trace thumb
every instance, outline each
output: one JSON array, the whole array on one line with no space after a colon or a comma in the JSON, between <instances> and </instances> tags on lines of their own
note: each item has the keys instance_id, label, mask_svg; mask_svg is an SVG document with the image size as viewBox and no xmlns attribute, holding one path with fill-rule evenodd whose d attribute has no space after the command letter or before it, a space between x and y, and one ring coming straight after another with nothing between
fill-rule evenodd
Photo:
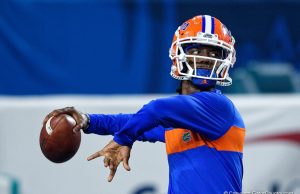
<instances>
[{"instance_id":1,"label":"thumb","mask_svg":"<svg viewBox=\"0 0 300 194\"><path fill-rule=\"evenodd\" d=\"M74 134L75 133L80 132L80 131L82 128L82 124L77 124L73 129Z\"/></svg>"}]
</instances>

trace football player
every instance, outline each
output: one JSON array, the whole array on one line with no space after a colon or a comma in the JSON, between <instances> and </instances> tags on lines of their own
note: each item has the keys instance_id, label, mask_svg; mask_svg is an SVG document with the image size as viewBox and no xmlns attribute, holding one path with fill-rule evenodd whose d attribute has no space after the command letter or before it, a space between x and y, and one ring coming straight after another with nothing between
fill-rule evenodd
<instances>
[{"instance_id":1,"label":"football player","mask_svg":"<svg viewBox=\"0 0 300 194\"><path fill-rule=\"evenodd\" d=\"M101 150L90 156L87 160L92 160L101 156L104 156L104 166L110 168L109 182L113 179L118 166L122 162L125 169L130 170L128 163L132 146L136 140L149 141L153 142L158 141L165 142L169 166L169 193L175 194L241 192L242 188L243 164L242 160L245 131L245 127L241 116L232 102L215 87L218 86L229 86L232 82L228 72L235 62L235 52L234 45L235 41L229 30L217 18L206 15L199 15L185 22L176 30L170 49L169 55L172 61L171 76L181 81L177 90L180 95L171 96L154 100L145 105L136 114L118 114L114 115L94 114L83 114L72 108L66 108L53 111L45 119L58 114L65 113L72 115L77 121L78 125L74 129L75 133L81 129L86 133L93 133L101 135L110 134L114 135L113 140Z\"/></svg>"}]
</instances>

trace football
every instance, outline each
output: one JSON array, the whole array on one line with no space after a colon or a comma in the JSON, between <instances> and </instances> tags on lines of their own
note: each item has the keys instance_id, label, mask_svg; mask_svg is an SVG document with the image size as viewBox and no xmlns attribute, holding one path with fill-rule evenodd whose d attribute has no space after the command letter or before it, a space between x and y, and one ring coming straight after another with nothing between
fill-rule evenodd
<instances>
[{"instance_id":1,"label":"football","mask_svg":"<svg viewBox=\"0 0 300 194\"><path fill-rule=\"evenodd\" d=\"M57 116L50 118L42 128L40 134L40 147L42 152L46 158L55 163L60 163L65 162L72 158L75 155L79 148L81 140L81 132L73 133L73 129L77 122L70 115L62 114Z\"/></svg>"}]
</instances>

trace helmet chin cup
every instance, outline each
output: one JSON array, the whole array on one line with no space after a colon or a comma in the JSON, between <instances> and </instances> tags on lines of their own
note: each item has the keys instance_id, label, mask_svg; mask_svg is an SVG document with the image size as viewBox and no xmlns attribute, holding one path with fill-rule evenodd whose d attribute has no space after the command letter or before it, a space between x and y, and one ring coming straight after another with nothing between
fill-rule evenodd
<instances>
[{"instance_id":1,"label":"helmet chin cup","mask_svg":"<svg viewBox=\"0 0 300 194\"><path fill-rule=\"evenodd\" d=\"M231 76L230 78L228 74L226 78L224 79L226 80L221 81L217 81L217 83L216 84L220 86L228 86L232 85L232 79Z\"/></svg>"},{"instance_id":2,"label":"helmet chin cup","mask_svg":"<svg viewBox=\"0 0 300 194\"><path fill-rule=\"evenodd\" d=\"M214 80L202 78L198 78L192 77L191 80L193 84L201 88L215 87L217 83L217 80ZM212 71L211 70L201 69L196 69L196 75L200 76L204 76L206 77L210 75L211 75ZM217 76L216 73L213 73L212 76L214 78L218 77Z\"/></svg>"}]
</instances>

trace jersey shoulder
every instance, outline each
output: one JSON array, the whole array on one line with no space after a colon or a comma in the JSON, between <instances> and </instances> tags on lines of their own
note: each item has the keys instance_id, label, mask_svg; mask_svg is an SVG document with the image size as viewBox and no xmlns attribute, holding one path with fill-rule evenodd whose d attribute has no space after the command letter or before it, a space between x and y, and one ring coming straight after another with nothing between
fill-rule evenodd
<instances>
[{"instance_id":1,"label":"jersey shoulder","mask_svg":"<svg viewBox=\"0 0 300 194\"><path fill-rule=\"evenodd\" d=\"M235 108L233 103L232 102L229 98L218 91L214 91L212 92L199 92L191 94L191 96L197 99L197 100L210 108L216 109L220 110L221 108L222 110L227 112L228 111L233 113Z\"/></svg>"}]
</instances>

